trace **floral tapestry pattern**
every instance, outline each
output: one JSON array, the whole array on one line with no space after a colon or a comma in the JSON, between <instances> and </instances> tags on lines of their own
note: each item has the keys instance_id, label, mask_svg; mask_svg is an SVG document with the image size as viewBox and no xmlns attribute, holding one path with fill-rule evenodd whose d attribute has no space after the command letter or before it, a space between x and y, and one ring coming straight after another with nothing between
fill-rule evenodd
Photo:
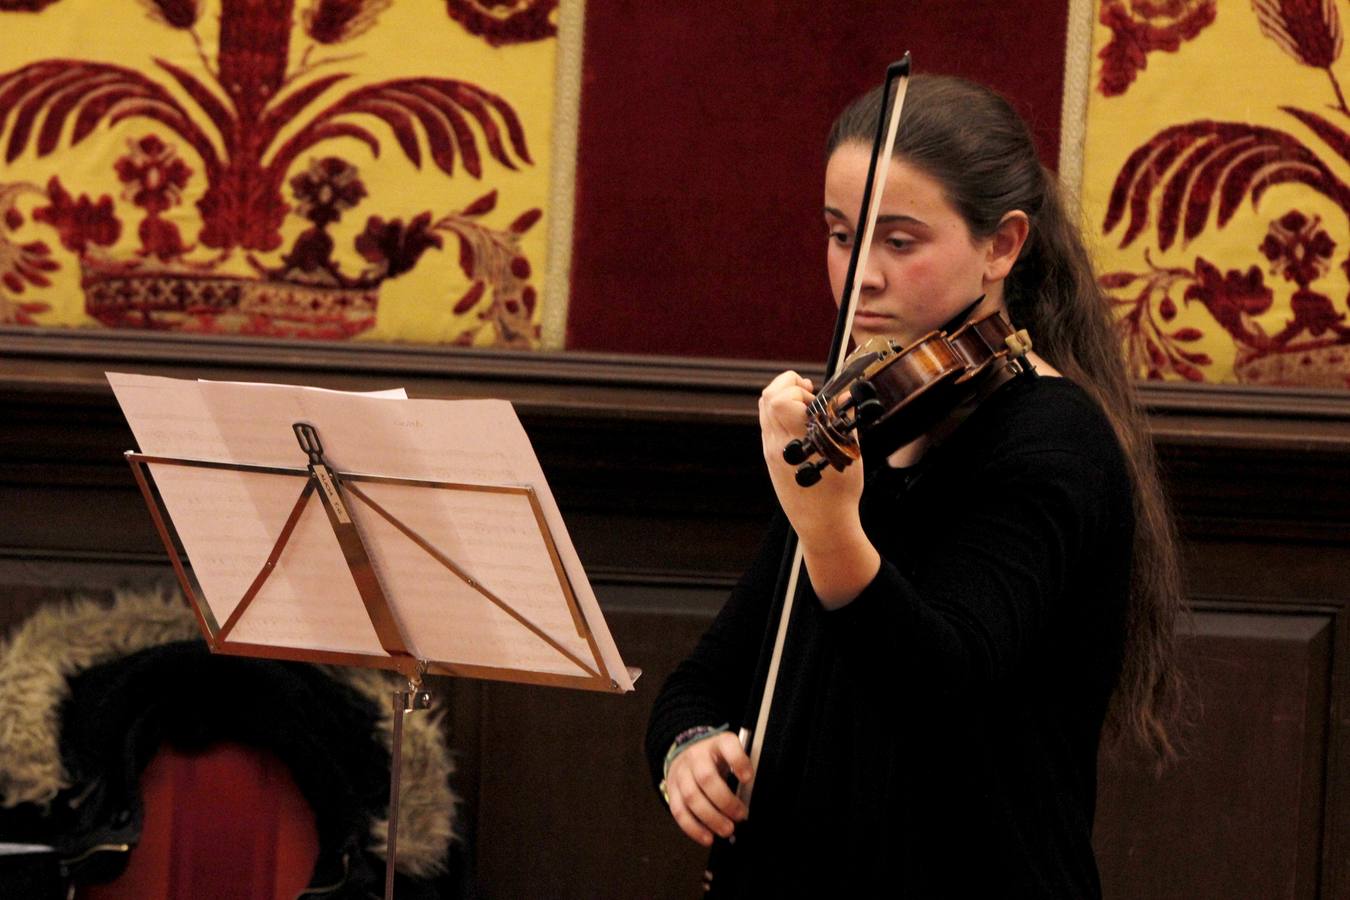
<instances>
[{"instance_id":1,"label":"floral tapestry pattern","mask_svg":"<svg viewBox=\"0 0 1350 900\"><path fill-rule=\"evenodd\" d=\"M0 324L82 326L337 339L405 340L483 346L537 347L540 339L540 300L549 169L557 0L481 4L465 0L410 5L374 0L50 0L0 4Z\"/></svg>"},{"instance_id":2,"label":"floral tapestry pattern","mask_svg":"<svg viewBox=\"0 0 1350 900\"><path fill-rule=\"evenodd\" d=\"M1345 5L1326 0L1252 0L1242 4L1197 0L1164 3L1103 0L1098 7L1092 94L1088 109L1083 200L1086 221L1098 232L1096 255L1133 371L1139 378L1350 388L1350 115L1338 72L1342 58Z\"/></svg>"}]
</instances>

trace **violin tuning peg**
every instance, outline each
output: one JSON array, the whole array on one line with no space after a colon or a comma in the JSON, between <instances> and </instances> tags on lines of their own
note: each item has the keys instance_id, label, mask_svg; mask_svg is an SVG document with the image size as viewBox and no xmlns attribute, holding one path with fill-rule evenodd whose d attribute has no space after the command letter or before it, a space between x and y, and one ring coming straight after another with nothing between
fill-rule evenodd
<instances>
[{"instance_id":1,"label":"violin tuning peg","mask_svg":"<svg viewBox=\"0 0 1350 900\"><path fill-rule=\"evenodd\" d=\"M805 445L801 439L794 439L785 446L783 450L783 459L790 465L799 465L805 462L810 454Z\"/></svg>"},{"instance_id":2,"label":"violin tuning peg","mask_svg":"<svg viewBox=\"0 0 1350 900\"><path fill-rule=\"evenodd\" d=\"M859 420L865 423L869 423L882 415L885 410L885 406L877 399L873 398L865 401L858 406L857 412L857 416Z\"/></svg>"},{"instance_id":3,"label":"violin tuning peg","mask_svg":"<svg viewBox=\"0 0 1350 900\"><path fill-rule=\"evenodd\" d=\"M821 460L814 463L806 463L797 468L795 478L800 487L811 487L821 480L823 469L829 464L825 461Z\"/></svg>"}]
</instances>

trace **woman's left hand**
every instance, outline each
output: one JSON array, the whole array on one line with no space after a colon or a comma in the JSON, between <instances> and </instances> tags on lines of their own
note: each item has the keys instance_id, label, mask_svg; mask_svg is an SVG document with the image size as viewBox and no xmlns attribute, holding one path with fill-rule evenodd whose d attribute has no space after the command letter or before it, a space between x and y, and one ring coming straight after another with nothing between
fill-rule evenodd
<instances>
[{"instance_id":1,"label":"woman's left hand","mask_svg":"<svg viewBox=\"0 0 1350 900\"><path fill-rule=\"evenodd\" d=\"M829 466L824 470L820 482L809 488L800 487L795 481L795 468L783 459L783 449L790 441L805 437L808 405L814 398L812 383L792 370L776 376L763 390L759 402L759 415L764 456L775 491L790 522L803 541L822 539L857 520L863 482L860 464L850 465L841 472Z\"/></svg>"},{"instance_id":2,"label":"woman's left hand","mask_svg":"<svg viewBox=\"0 0 1350 900\"><path fill-rule=\"evenodd\" d=\"M862 529L858 507L864 486L861 459L841 471L826 467L818 484L805 489L795 482L795 468L783 460L783 448L792 440L805 436L808 404L814 399L812 382L789 370L776 377L761 393L759 411L764 458L778 499L800 541L816 593L827 607L847 604L875 575L881 561Z\"/></svg>"}]
</instances>

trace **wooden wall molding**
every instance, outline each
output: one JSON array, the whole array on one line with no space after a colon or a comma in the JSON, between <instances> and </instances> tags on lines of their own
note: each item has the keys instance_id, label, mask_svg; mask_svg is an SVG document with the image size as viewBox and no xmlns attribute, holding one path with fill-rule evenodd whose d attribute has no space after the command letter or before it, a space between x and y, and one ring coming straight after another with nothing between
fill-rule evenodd
<instances>
[{"instance_id":1,"label":"wooden wall molding","mask_svg":"<svg viewBox=\"0 0 1350 900\"><path fill-rule=\"evenodd\" d=\"M789 366L818 381L824 372L820 364L585 353L450 349L438 346L290 341L232 337L0 327L0 391L108 392L102 372L118 368L177 377L237 378L365 389L398 383L418 397L491 396L512 400L525 414L571 414L581 410L602 418L668 418L753 423L757 393L776 373ZM1234 385L1200 385L1149 382L1138 386L1160 444L1350 453L1350 392Z\"/></svg>"},{"instance_id":2,"label":"wooden wall molding","mask_svg":"<svg viewBox=\"0 0 1350 900\"><path fill-rule=\"evenodd\" d=\"M733 530L766 518L771 502L758 454L756 402L761 386L789 363L576 353L479 351L408 345L355 344L0 327L0 410L10 417L8 449L0 451L0 461L36 475L47 468L42 448L68 442L63 429L75 417L86 423L83 443L66 451L82 464L63 467L61 478L99 478L98 455L132 446L103 374L111 369L177 377L286 382L358 390L403 386L416 398L497 397L512 401L545 463L545 471L600 517L620 510L638 489L658 516L711 512L710 502L732 515L722 523ZM1319 543L1350 541L1350 484L1343 476L1350 454L1350 391L1147 383L1140 385L1170 493L1187 535L1232 537L1260 533L1263 538ZM797 365L809 377L821 379L821 369Z\"/></svg>"}]
</instances>

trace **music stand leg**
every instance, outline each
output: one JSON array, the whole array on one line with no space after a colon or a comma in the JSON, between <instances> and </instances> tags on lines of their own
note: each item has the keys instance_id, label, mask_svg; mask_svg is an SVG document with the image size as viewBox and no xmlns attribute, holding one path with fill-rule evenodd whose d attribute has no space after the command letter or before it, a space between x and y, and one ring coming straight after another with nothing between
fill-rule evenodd
<instances>
[{"instance_id":1,"label":"music stand leg","mask_svg":"<svg viewBox=\"0 0 1350 900\"><path fill-rule=\"evenodd\" d=\"M393 711L393 729L391 747L391 781L388 817L387 863L384 900L393 900L396 871L398 815L399 809L402 760L402 736L404 716L409 712L418 709L428 709L430 705L430 692L420 689L421 677L408 681L408 689L392 693Z\"/></svg>"}]
</instances>

